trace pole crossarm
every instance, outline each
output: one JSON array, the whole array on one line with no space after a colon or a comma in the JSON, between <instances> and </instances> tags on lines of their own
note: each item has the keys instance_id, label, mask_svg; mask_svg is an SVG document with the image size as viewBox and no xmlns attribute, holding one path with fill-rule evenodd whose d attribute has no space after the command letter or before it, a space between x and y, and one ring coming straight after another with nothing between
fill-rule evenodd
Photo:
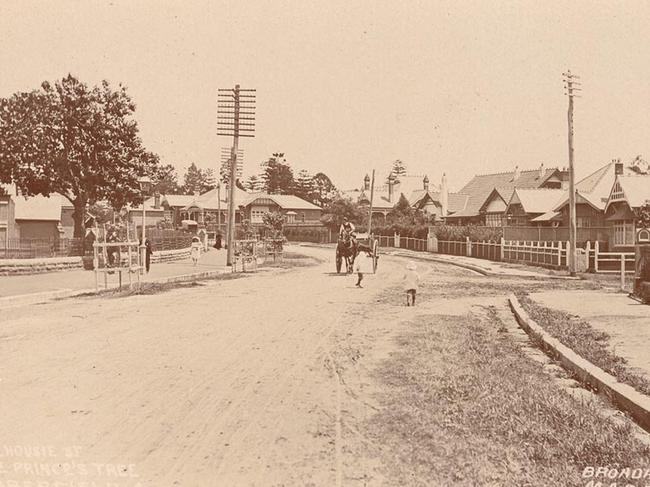
<instances>
[{"instance_id":1,"label":"pole crossarm","mask_svg":"<svg viewBox=\"0 0 650 487\"><path fill-rule=\"evenodd\" d=\"M235 227L235 213L236 209L234 183L241 175L243 170L243 153L238 146L240 137L254 137L255 127L256 89L243 89L237 84L234 88L219 88L217 92L217 135L233 137L233 143L231 148L222 148L221 155L222 163L229 165L229 179L232 183L228 185L228 204L227 265L233 266L233 250Z\"/></svg>"}]
</instances>

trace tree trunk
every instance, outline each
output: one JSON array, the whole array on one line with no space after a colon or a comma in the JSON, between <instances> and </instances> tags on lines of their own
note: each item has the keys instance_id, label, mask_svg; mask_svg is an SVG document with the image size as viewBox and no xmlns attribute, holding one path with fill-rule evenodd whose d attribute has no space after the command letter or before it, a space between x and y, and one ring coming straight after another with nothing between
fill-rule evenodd
<instances>
[{"instance_id":1,"label":"tree trunk","mask_svg":"<svg viewBox=\"0 0 650 487\"><path fill-rule=\"evenodd\" d=\"M84 224L85 218L86 203L85 199L79 197L73 202L74 210L72 215L74 222L74 232L73 234L74 238L81 238L85 237L85 228Z\"/></svg>"}]
</instances>

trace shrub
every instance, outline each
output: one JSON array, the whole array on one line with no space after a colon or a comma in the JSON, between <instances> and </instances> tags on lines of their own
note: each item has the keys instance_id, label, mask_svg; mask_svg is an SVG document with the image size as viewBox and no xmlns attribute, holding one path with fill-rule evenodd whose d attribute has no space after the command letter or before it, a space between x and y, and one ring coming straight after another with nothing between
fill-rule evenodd
<instances>
[{"instance_id":1,"label":"shrub","mask_svg":"<svg viewBox=\"0 0 650 487\"><path fill-rule=\"evenodd\" d=\"M452 241L465 241L468 236L471 241L499 241L503 236L503 231L501 227L469 226L436 225L436 226L431 227L431 231L439 240Z\"/></svg>"}]
</instances>

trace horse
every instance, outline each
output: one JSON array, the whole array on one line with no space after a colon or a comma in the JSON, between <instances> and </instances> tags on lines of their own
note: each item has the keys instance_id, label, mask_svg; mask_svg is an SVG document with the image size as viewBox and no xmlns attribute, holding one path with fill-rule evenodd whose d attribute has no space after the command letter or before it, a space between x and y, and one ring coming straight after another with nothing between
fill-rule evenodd
<instances>
[{"instance_id":1,"label":"horse","mask_svg":"<svg viewBox=\"0 0 650 487\"><path fill-rule=\"evenodd\" d=\"M356 240L352 238L350 232L344 232L342 236L339 237L336 250L336 265L337 273L339 273L341 269L343 259L345 259L347 273L352 273L353 271L354 260L358 254L358 244Z\"/></svg>"}]
</instances>

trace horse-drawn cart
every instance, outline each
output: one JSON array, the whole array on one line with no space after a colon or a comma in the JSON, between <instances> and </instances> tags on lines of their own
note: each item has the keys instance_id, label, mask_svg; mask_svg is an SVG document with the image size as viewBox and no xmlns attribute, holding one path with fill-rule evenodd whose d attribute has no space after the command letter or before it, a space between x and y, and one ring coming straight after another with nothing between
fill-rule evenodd
<instances>
[{"instance_id":1,"label":"horse-drawn cart","mask_svg":"<svg viewBox=\"0 0 650 487\"><path fill-rule=\"evenodd\" d=\"M365 252L372 261L372 269L375 274L378 263L378 240L371 235L363 234L359 234L356 239L356 244L353 243L349 236L345 235L339 239L336 249L336 272L340 273L344 260L346 263L346 271L350 274L353 270L353 265L355 260L361 252Z\"/></svg>"}]
</instances>

